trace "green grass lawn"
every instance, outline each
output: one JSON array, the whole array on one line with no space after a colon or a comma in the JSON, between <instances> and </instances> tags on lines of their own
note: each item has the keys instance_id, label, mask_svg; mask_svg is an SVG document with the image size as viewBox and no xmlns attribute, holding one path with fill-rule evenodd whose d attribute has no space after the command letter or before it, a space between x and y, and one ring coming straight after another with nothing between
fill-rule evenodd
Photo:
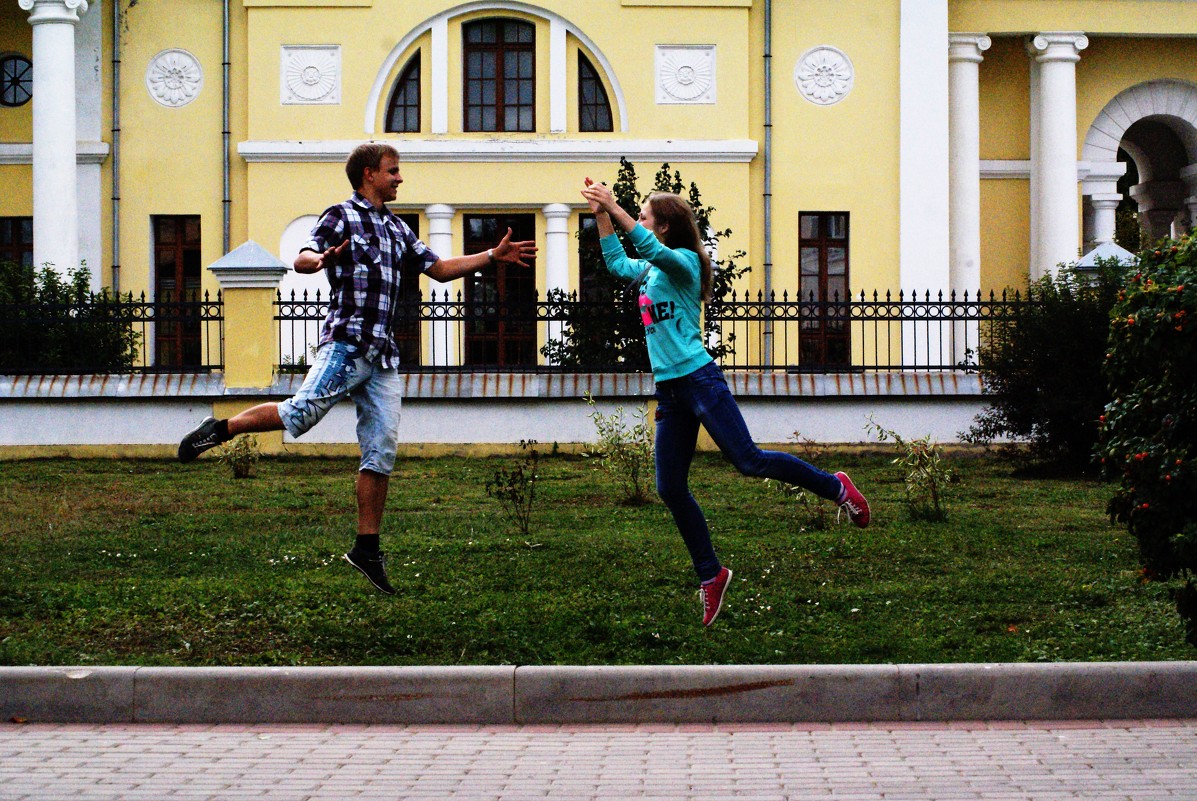
<instances>
[{"instance_id":1,"label":"green grass lawn","mask_svg":"<svg viewBox=\"0 0 1197 801\"><path fill-rule=\"evenodd\" d=\"M1103 514L1109 486L1077 480L1018 478L1009 463L990 457L956 459L948 523L913 523L906 519L901 478L886 456L831 455L823 466L848 469L873 506L873 525L862 532L845 522L824 531L806 531L799 506L760 480L742 478L717 455L698 456L691 485L707 512L720 558L736 572L724 611L711 629L703 629L692 568L666 508L658 502L634 508L617 505L615 484L584 458L542 458L532 535L518 535L484 487L497 468L513 466L517 457L402 459L393 477L383 540L397 597L379 595L340 558L354 534L353 459L275 459L262 461L251 479L237 480L208 458L187 467L161 460L43 460L0 463L0 664L221 665L319 665L845 663L1192 659L1197 655L1187 644L1166 587L1140 582L1133 540Z\"/></svg>"}]
</instances>

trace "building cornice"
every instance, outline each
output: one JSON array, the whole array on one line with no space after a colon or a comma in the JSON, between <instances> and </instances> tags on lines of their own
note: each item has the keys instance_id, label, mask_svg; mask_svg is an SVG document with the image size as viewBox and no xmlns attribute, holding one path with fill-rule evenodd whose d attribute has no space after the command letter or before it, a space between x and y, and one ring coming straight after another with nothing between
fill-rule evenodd
<instances>
[{"instance_id":1,"label":"building cornice","mask_svg":"<svg viewBox=\"0 0 1197 801\"><path fill-rule=\"evenodd\" d=\"M0 165L32 165L33 144L28 142L18 142L16 143L0 143ZM81 141L77 142L77 164L100 164L107 160L110 150L108 142Z\"/></svg>"},{"instance_id":2,"label":"building cornice","mask_svg":"<svg viewBox=\"0 0 1197 801\"><path fill-rule=\"evenodd\" d=\"M704 162L749 163L759 150L757 141L751 139L717 140L661 139L657 140L495 139L459 139L427 140L387 139L400 151L402 160L408 162L507 162L512 163L563 162L606 162L625 157L633 161ZM249 163L343 162L360 140L251 140L238 143L238 153Z\"/></svg>"},{"instance_id":3,"label":"building cornice","mask_svg":"<svg viewBox=\"0 0 1197 801\"><path fill-rule=\"evenodd\" d=\"M1031 175L1031 160L980 160L980 178L985 179L1029 179ZM1126 165L1118 162L1108 162L1079 160L1076 164L1078 181L1116 181L1125 173Z\"/></svg>"}]
</instances>

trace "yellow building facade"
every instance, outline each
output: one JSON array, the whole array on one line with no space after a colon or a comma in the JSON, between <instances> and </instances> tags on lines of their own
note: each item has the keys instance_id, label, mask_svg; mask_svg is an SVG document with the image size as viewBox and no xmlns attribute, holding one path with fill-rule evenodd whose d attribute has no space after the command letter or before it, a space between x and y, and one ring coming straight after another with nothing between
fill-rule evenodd
<instances>
[{"instance_id":1,"label":"yellow building facade","mask_svg":"<svg viewBox=\"0 0 1197 801\"><path fill-rule=\"evenodd\" d=\"M1197 203L1197 3L1184 0L583 0L171 0L6 0L0 7L0 50L5 80L0 108L0 220L4 257L60 267L84 260L96 285L153 297L198 288L214 293L221 285L207 266L248 240L289 264L320 211L350 194L342 166L352 146L366 140L390 141L401 151L404 182L394 205L438 254L455 255L484 245L470 227L487 218L519 219L540 246L536 290L580 288L577 234L586 210L577 191L585 175L612 182L622 156L636 165L643 191L665 161L699 186L718 227L733 230L724 247L745 251L743 291L777 293L995 291L1016 287L1111 240L1118 211L1134 213L1152 238L1190 226ZM61 143L67 123L74 127L75 153ZM288 275L282 288L318 286Z\"/></svg>"}]
</instances>

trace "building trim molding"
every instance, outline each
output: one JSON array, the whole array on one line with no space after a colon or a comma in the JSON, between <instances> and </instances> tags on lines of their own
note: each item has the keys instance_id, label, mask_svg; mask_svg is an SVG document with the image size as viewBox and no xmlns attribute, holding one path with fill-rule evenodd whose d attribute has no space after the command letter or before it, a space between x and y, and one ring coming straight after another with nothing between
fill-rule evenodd
<instances>
[{"instance_id":1,"label":"building trim molding","mask_svg":"<svg viewBox=\"0 0 1197 801\"><path fill-rule=\"evenodd\" d=\"M980 160L980 178L985 179L1029 179L1031 172L1031 163L1029 159L1022 160Z\"/></svg>"},{"instance_id":2,"label":"building trim molding","mask_svg":"<svg viewBox=\"0 0 1197 801\"><path fill-rule=\"evenodd\" d=\"M405 162L611 162L625 156L634 161L658 161L714 163L749 163L760 149L754 139L723 140L620 140L533 139L529 140L459 139L445 140L385 139L399 150ZM344 162L359 140L250 140L238 143L238 153L249 163Z\"/></svg>"},{"instance_id":3,"label":"building trim molding","mask_svg":"<svg viewBox=\"0 0 1197 801\"><path fill-rule=\"evenodd\" d=\"M18 142L16 143L0 143L0 165L32 165L33 146L31 142ZM78 141L77 146L77 164L101 164L107 160L110 150L108 143L104 142Z\"/></svg>"},{"instance_id":4,"label":"building trim molding","mask_svg":"<svg viewBox=\"0 0 1197 801\"><path fill-rule=\"evenodd\" d=\"M980 160L980 178L985 179L1014 179L1029 180L1031 176L1031 160ZM1125 166L1109 162L1080 160L1076 165L1078 181L1116 181L1125 171Z\"/></svg>"}]
</instances>

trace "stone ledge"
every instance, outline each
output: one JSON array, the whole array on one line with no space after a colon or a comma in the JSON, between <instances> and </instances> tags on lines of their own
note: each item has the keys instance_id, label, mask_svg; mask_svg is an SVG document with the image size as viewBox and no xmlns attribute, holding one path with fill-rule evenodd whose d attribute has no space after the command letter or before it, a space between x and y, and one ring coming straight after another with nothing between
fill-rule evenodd
<instances>
[{"instance_id":1,"label":"stone ledge","mask_svg":"<svg viewBox=\"0 0 1197 801\"><path fill-rule=\"evenodd\" d=\"M313 667L309 668L0 667L0 718L44 722L131 723L305 723L492 724L961 721L1006 720L1089 720L1197 718L1197 661L1128 663L708 666Z\"/></svg>"},{"instance_id":2,"label":"stone ledge","mask_svg":"<svg viewBox=\"0 0 1197 801\"><path fill-rule=\"evenodd\" d=\"M303 375L277 375L270 387L251 388L227 387L222 373L179 374L40 376L0 376L0 400L159 399L176 398L291 397L302 383ZM981 377L974 373L914 371L906 372L868 372L835 374L729 371L725 375L734 394L745 397L812 398L848 398L871 397L914 398L975 397L982 395ZM443 399L553 399L582 397L588 392L597 397L650 397L655 390L652 375L641 373L428 373L404 373L404 397Z\"/></svg>"}]
</instances>

